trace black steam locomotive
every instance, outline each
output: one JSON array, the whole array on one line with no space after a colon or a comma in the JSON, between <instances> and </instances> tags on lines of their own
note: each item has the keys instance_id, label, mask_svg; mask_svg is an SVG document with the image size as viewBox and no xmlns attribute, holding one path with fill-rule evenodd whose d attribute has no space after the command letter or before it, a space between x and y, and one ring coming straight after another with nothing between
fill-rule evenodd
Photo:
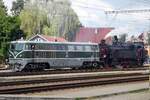
<instances>
[{"instance_id":1,"label":"black steam locomotive","mask_svg":"<svg viewBox=\"0 0 150 100\"><path fill-rule=\"evenodd\" d=\"M115 37L115 41L112 44L112 45L105 44L105 40L102 40L100 44L99 43L99 47L100 53L99 51L100 57L99 55L101 65L105 66L109 66L113 67L119 65L117 66L127 67L136 66L134 67L141 66L142 66L145 61L147 58L147 52L144 48L144 43L142 42L127 43L123 43L119 42L118 41L117 37Z\"/></svg>"}]
</instances>

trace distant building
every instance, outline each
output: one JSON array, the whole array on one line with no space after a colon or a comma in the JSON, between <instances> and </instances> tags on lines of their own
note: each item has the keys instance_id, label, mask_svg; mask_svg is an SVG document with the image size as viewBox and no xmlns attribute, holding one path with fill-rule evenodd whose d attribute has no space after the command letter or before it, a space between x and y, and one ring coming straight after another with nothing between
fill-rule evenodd
<instances>
[{"instance_id":1,"label":"distant building","mask_svg":"<svg viewBox=\"0 0 150 100\"><path fill-rule=\"evenodd\" d=\"M38 34L34 36L29 39L29 41L39 41L44 42L42 41L51 42L67 42L67 40L63 39L65 38L51 36L44 35L40 35Z\"/></svg>"},{"instance_id":2,"label":"distant building","mask_svg":"<svg viewBox=\"0 0 150 100\"><path fill-rule=\"evenodd\" d=\"M115 28L110 28L112 27L108 28L93 28L85 27L81 27L77 33L76 34L75 41L78 42L89 42L96 43L100 43L101 40L104 39L107 34Z\"/></svg>"}]
</instances>

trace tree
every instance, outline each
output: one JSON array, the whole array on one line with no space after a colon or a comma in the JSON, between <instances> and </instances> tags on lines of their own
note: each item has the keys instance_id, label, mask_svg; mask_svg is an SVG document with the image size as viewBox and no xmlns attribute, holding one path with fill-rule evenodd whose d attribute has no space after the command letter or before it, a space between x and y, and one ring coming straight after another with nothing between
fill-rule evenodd
<instances>
[{"instance_id":1,"label":"tree","mask_svg":"<svg viewBox=\"0 0 150 100\"><path fill-rule=\"evenodd\" d=\"M8 36L9 36L8 32L9 34L9 27L7 27L8 24L7 17L3 9L1 7L0 10L0 63L4 57L5 53L6 52L4 52L7 44L6 42L9 40Z\"/></svg>"},{"instance_id":2,"label":"tree","mask_svg":"<svg viewBox=\"0 0 150 100\"><path fill-rule=\"evenodd\" d=\"M42 28L44 25L45 22L46 24L46 15L45 11L40 11L38 10L38 6L34 6L34 5L31 7L27 7L20 13L21 25L21 29L25 31L23 32L25 32L27 37L29 37L33 35L34 34L38 34L42 33Z\"/></svg>"},{"instance_id":3,"label":"tree","mask_svg":"<svg viewBox=\"0 0 150 100\"><path fill-rule=\"evenodd\" d=\"M9 28L10 26L10 38L11 36L10 40L12 41L17 40L23 37L25 37L25 35L23 31L23 30L20 29L20 26L21 22L19 17L17 16L12 16L14 17L9 17L9 20L8 20L10 24Z\"/></svg>"},{"instance_id":4,"label":"tree","mask_svg":"<svg viewBox=\"0 0 150 100\"><path fill-rule=\"evenodd\" d=\"M18 16L23 8L24 8L24 0L16 0L18 1L13 1L12 8L11 10L13 15Z\"/></svg>"},{"instance_id":5,"label":"tree","mask_svg":"<svg viewBox=\"0 0 150 100\"><path fill-rule=\"evenodd\" d=\"M44 34L48 35L55 36L63 37L69 40L72 40L75 34L77 29L81 26L81 23L80 23L78 18L76 14L71 7L71 5L69 1L67 0L28 0L25 5L24 10L22 10L20 15L21 23L21 29L22 29L26 32L27 36L28 37L29 37L34 34Z\"/></svg>"},{"instance_id":6,"label":"tree","mask_svg":"<svg viewBox=\"0 0 150 100\"><path fill-rule=\"evenodd\" d=\"M8 48L7 50L10 41L18 39L20 34L18 34L19 30L22 35L20 28L20 21L19 17L15 16L12 17L12 16L7 15L7 11L3 8L6 8L1 5L0 8L0 64L2 60L3 62L6 57L6 55L8 51Z\"/></svg>"},{"instance_id":7,"label":"tree","mask_svg":"<svg viewBox=\"0 0 150 100\"><path fill-rule=\"evenodd\" d=\"M9 34L5 34L9 31L9 29L7 26L7 22L8 24L7 19L7 15L6 11L7 13L6 8L4 5L3 1L1 0L0 1L0 64L1 62L4 57L4 51L6 46L6 42L4 41L7 41L8 37L7 39L8 35Z\"/></svg>"},{"instance_id":8,"label":"tree","mask_svg":"<svg viewBox=\"0 0 150 100\"><path fill-rule=\"evenodd\" d=\"M2 11L3 9L5 15L6 13L7 15L7 9L4 4L3 0L0 0L0 7Z\"/></svg>"}]
</instances>

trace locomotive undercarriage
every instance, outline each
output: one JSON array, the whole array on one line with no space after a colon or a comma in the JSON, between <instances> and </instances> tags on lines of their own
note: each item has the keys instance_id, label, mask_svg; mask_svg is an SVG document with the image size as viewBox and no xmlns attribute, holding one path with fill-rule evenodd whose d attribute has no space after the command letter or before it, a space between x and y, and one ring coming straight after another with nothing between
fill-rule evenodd
<instances>
[{"instance_id":1,"label":"locomotive undercarriage","mask_svg":"<svg viewBox=\"0 0 150 100\"><path fill-rule=\"evenodd\" d=\"M119 66L123 68L134 67L139 67L143 66L144 61L140 59L139 60L124 58L126 59L119 58L118 59L108 60L110 61L108 65L112 67L116 67Z\"/></svg>"},{"instance_id":2,"label":"locomotive undercarriage","mask_svg":"<svg viewBox=\"0 0 150 100\"><path fill-rule=\"evenodd\" d=\"M125 59L119 58L115 59L113 58L109 59L111 58L107 59L109 58L106 59L102 58L98 61L99 60L95 61L83 61L81 65L82 66L67 66L68 69L69 67L73 69L88 69L101 68L105 68L109 67L111 68L118 67L118 66L122 68L131 67L139 67L143 65L144 61L144 59L142 58L134 60L136 59L123 58ZM57 69L58 68L56 67L49 66L51 65L47 62L38 62L40 61L36 62L38 61L31 62L33 61L28 62L30 61L25 61L24 64L22 63L20 63L24 65L20 65L22 66L26 66L24 67L19 67L19 66L17 67L15 65L15 68L22 68L23 69L19 70L17 69L16 72L17 70L20 71L35 71L33 70L37 71L46 69L55 68ZM57 67L59 68L60 68L60 69L64 67ZM17 62L19 63L18 59Z\"/></svg>"},{"instance_id":3,"label":"locomotive undercarriage","mask_svg":"<svg viewBox=\"0 0 150 100\"><path fill-rule=\"evenodd\" d=\"M84 69L85 69L92 68L90 69L95 68L101 68L100 63L98 61L88 62L90 61L86 62L83 62L83 65L79 68Z\"/></svg>"},{"instance_id":4,"label":"locomotive undercarriage","mask_svg":"<svg viewBox=\"0 0 150 100\"><path fill-rule=\"evenodd\" d=\"M50 67L48 63L28 63L23 70L24 71L41 71L45 69L49 69Z\"/></svg>"},{"instance_id":5,"label":"locomotive undercarriage","mask_svg":"<svg viewBox=\"0 0 150 100\"><path fill-rule=\"evenodd\" d=\"M104 68L109 67L114 68L119 67L123 68L134 67L139 67L143 66L144 61L143 58L139 59L124 58L100 58L100 65L104 67Z\"/></svg>"},{"instance_id":6,"label":"locomotive undercarriage","mask_svg":"<svg viewBox=\"0 0 150 100\"><path fill-rule=\"evenodd\" d=\"M23 71L41 71L45 69L50 69L50 65L47 63L29 63L24 67ZM100 65L99 62L95 61L96 62L83 62L83 65L80 67L71 67L69 68L76 69L87 69L92 68L90 69L95 68L99 68Z\"/></svg>"}]
</instances>

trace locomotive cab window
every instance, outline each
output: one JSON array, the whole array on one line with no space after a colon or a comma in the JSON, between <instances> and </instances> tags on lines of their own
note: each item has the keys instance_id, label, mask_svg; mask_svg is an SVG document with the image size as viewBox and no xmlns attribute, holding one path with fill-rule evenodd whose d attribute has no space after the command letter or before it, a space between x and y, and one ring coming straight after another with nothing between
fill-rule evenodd
<instances>
[{"instance_id":1,"label":"locomotive cab window","mask_svg":"<svg viewBox=\"0 0 150 100\"><path fill-rule=\"evenodd\" d=\"M86 45L85 47L85 51L91 51L92 50L91 46Z\"/></svg>"},{"instance_id":2,"label":"locomotive cab window","mask_svg":"<svg viewBox=\"0 0 150 100\"><path fill-rule=\"evenodd\" d=\"M25 50L30 50L37 49L37 46L34 44L26 44L25 46Z\"/></svg>"},{"instance_id":3,"label":"locomotive cab window","mask_svg":"<svg viewBox=\"0 0 150 100\"><path fill-rule=\"evenodd\" d=\"M24 49L24 44L22 43L11 43L10 46L10 51L12 51L14 55L16 55Z\"/></svg>"},{"instance_id":4,"label":"locomotive cab window","mask_svg":"<svg viewBox=\"0 0 150 100\"><path fill-rule=\"evenodd\" d=\"M69 45L68 48L69 51L74 51L75 50L75 46L73 45Z\"/></svg>"},{"instance_id":5,"label":"locomotive cab window","mask_svg":"<svg viewBox=\"0 0 150 100\"><path fill-rule=\"evenodd\" d=\"M12 50L19 51L23 50L24 44L22 43L14 43L10 45L10 49Z\"/></svg>"},{"instance_id":6,"label":"locomotive cab window","mask_svg":"<svg viewBox=\"0 0 150 100\"><path fill-rule=\"evenodd\" d=\"M98 49L99 48L95 45L93 45L92 48L92 50L97 51Z\"/></svg>"},{"instance_id":7,"label":"locomotive cab window","mask_svg":"<svg viewBox=\"0 0 150 100\"><path fill-rule=\"evenodd\" d=\"M57 44L56 47L57 50L66 50L66 48L64 44Z\"/></svg>"},{"instance_id":8,"label":"locomotive cab window","mask_svg":"<svg viewBox=\"0 0 150 100\"><path fill-rule=\"evenodd\" d=\"M77 51L83 51L83 46L77 45L76 48Z\"/></svg>"}]
</instances>

